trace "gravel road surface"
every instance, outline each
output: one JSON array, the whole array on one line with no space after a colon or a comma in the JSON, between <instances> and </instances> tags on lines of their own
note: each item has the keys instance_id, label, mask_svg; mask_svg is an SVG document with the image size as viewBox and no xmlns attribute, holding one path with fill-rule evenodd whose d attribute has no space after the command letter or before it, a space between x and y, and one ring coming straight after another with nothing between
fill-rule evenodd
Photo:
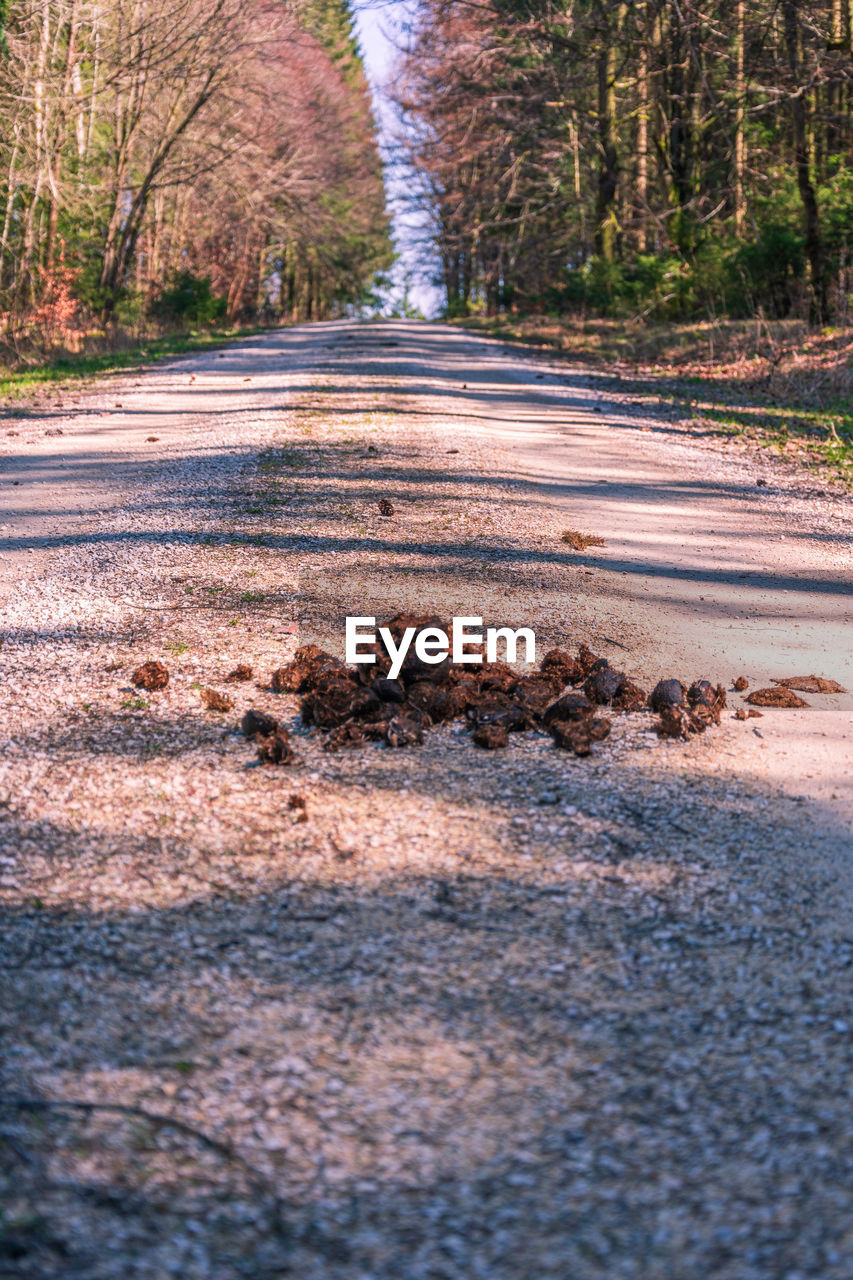
<instances>
[{"instance_id":1,"label":"gravel road surface","mask_svg":"<svg viewBox=\"0 0 853 1280\"><path fill-rule=\"evenodd\" d=\"M734 691L720 727L685 743L658 740L650 713L616 716L612 736L584 760L560 751L543 734L514 734L506 751L479 751L456 723L430 730L423 747L323 753L318 736L300 726L298 699L271 691L268 675L308 639L342 653L344 617L412 609L535 628L540 649L584 642L646 685L665 675L765 686L774 678L818 673L853 689L850 499L788 464L686 431L626 396L604 401L591 376L502 343L425 323L343 321L268 333L48 400L0 419L0 1037L0 1278L238 1280L849 1280L853 1272L853 695L804 695L810 705L739 722ZM263 768L236 726L249 705L270 710L291 727L299 761L289 768ZM143 695L130 676L148 658L169 667L168 689ZM560 540L567 528L605 539L580 553ZM228 694L232 711L206 711L204 688ZM238 662L252 665L253 681L227 682Z\"/></svg>"}]
</instances>

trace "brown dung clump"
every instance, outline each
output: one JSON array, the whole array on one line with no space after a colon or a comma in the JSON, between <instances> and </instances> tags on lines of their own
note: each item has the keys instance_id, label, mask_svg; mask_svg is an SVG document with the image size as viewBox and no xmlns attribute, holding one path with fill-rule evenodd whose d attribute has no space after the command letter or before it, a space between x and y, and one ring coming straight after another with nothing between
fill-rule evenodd
<instances>
[{"instance_id":1,"label":"brown dung clump","mask_svg":"<svg viewBox=\"0 0 853 1280\"><path fill-rule=\"evenodd\" d=\"M272 688L277 692L286 692L299 693L308 687L322 666L336 663L335 659L312 643L299 648L291 662L273 672L271 679Z\"/></svg>"},{"instance_id":2,"label":"brown dung clump","mask_svg":"<svg viewBox=\"0 0 853 1280\"><path fill-rule=\"evenodd\" d=\"M747 700L750 704L761 707L790 708L803 708L811 705L788 688L778 686L759 689L750 694Z\"/></svg>"},{"instance_id":3,"label":"brown dung clump","mask_svg":"<svg viewBox=\"0 0 853 1280\"><path fill-rule=\"evenodd\" d=\"M298 823L303 823L308 821L308 816L306 800L301 794L292 794L288 797L287 804L287 809L292 812L294 821Z\"/></svg>"},{"instance_id":4,"label":"brown dung clump","mask_svg":"<svg viewBox=\"0 0 853 1280\"><path fill-rule=\"evenodd\" d=\"M505 724L498 723L485 723L475 727L471 735L472 741L479 747L490 750L505 748L508 744L508 730Z\"/></svg>"},{"instance_id":5,"label":"brown dung clump","mask_svg":"<svg viewBox=\"0 0 853 1280\"><path fill-rule=\"evenodd\" d=\"M356 722L346 722L337 726L328 734L323 743L323 750L333 753L343 748L361 746L367 741L364 727Z\"/></svg>"},{"instance_id":6,"label":"brown dung clump","mask_svg":"<svg viewBox=\"0 0 853 1280\"><path fill-rule=\"evenodd\" d=\"M388 723L385 734L385 741L391 747L403 747L411 745L420 745L423 741L423 735L424 727L430 724L429 717L412 714L396 714Z\"/></svg>"},{"instance_id":7,"label":"brown dung clump","mask_svg":"<svg viewBox=\"0 0 853 1280\"><path fill-rule=\"evenodd\" d=\"M276 732L279 727L278 719L261 710L251 708L244 713L241 722L241 729L244 735L250 740L260 737L266 737Z\"/></svg>"},{"instance_id":8,"label":"brown dung clump","mask_svg":"<svg viewBox=\"0 0 853 1280\"><path fill-rule=\"evenodd\" d=\"M239 664L226 676L226 680L231 683L244 682L253 678L253 670L251 666L247 664Z\"/></svg>"},{"instance_id":9,"label":"brown dung clump","mask_svg":"<svg viewBox=\"0 0 853 1280\"><path fill-rule=\"evenodd\" d=\"M379 639L373 646L374 663L349 667L311 643L298 648L293 660L272 674L272 689L301 695L302 722L323 734L322 748L330 753L378 742L392 749L422 744L429 728L451 721L464 719L474 744L489 751L506 748L511 734L532 731L548 732L557 747L584 757L611 733L612 719L599 714L599 708L610 707L610 714L638 712L650 708L661 716L656 727L661 735L685 739L718 722L727 698L723 687L702 679L689 686L676 679L661 680L650 697L634 680L582 644L574 655L563 649L549 650L537 671L522 675L503 662L455 663L448 657L437 663L424 663L410 646L397 678L390 679L391 655ZM289 763L293 758L286 733L268 713L250 709L242 719L243 733L259 739L259 754L264 763ZM398 646L407 629L448 628L438 615L396 613L385 625Z\"/></svg>"},{"instance_id":10,"label":"brown dung clump","mask_svg":"<svg viewBox=\"0 0 853 1280\"><path fill-rule=\"evenodd\" d=\"M207 710L219 712L226 712L232 710L234 705L232 699L221 693L211 688L206 688L201 691L201 698Z\"/></svg>"},{"instance_id":11,"label":"brown dung clump","mask_svg":"<svg viewBox=\"0 0 853 1280\"><path fill-rule=\"evenodd\" d=\"M296 759L287 730L279 726L270 736L262 736L257 739L257 746L258 756L261 762L266 765L291 765Z\"/></svg>"},{"instance_id":12,"label":"brown dung clump","mask_svg":"<svg viewBox=\"0 0 853 1280\"><path fill-rule=\"evenodd\" d=\"M649 704L651 710L659 713L683 705L687 691L686 687L678 680L674 678L660 680L650 695Z\"/></svg>"},{"instance_id":13,"label":"brown dung clump","mask_svg":"<svg viewBox=\"0 0 853 1280\"><path fill-rule=\"evenodd\" d=\"M646 692L629 679L625 677L618 687L612 701L612 709L627 712L637 712L642 710L646 707L648 698Z\"/></svg>"},{"instance_id":14,"label":"brown dung clump","mask_svg":"<svg viewBox=\"0 0 853 1280\"><path fill-rule=\"evenodd\" d=\"M134 685L150 692L164 690L169 684L169 672L163 664L157 661L148 661L139 667L133 672L132 679Z\"/></svg>"},{"instance_id":15,"label":"brown dung clump","mask_svg":"<svg viewBox=\"0 0 853 1280\"><path fill-rule=\"evenodd\" d=\"M550 723L550 731L556 745L561 748L572 751L579 756L590 755L593 742L604 740L610 733L613 724L606 718L598 718L593 716L580 721L555 720Z\"/></svg>"},{"instance_id":16,"label":"brown dung clump","mask_svg":"<svg viewBox=\"0 0 853 1280\"><path fill-rule=\"evenodd\" d=\"M540 664L540 670L542 675L554 680L559 686L580 683L584 677L585 671L583 664L565 650L555 648L546 653Z\"/></svg>"},{"instance_id":17,"label":"brown dung clump","mask_svg":"<svg viewBox=\"0 0 853 1280\"><path fill-rule=\"evenodd\" d=\"M722 685L712 686L708 680L697 681L686 690L680 682L675 680L667 680L659 683L652 695L651 704L659 713L659 720L656 727L660 736L684 740L695 734L703 733L710 725L719 725L723 709L726 705L726 692ZM677 700L680 689L681 701Z\"/></svg>"}]
</instances>

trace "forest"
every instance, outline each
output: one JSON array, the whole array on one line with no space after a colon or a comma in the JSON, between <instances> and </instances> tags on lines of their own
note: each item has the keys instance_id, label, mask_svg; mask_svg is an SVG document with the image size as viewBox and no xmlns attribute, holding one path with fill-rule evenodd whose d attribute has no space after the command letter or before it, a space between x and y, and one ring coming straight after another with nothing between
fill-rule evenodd
<instances>
[{"instance_id":1,"label":"forest","mask_svg":"<svg viewBox=\"0 0 853 1280\"><path fill-rule=\"evenodd\" d=\"M52 349L79 350L93 338L211 326L310 321L380 308L395 253L381 148L394 176L392 197L421 219L420 270L436 274L446 318L579 314L657 323L728 318L847 325L853 284L853 0L423 0L394 19L401 37L391 91L398 118L397 137L380 139L350 0L35 0L4 0L0 7L0 342L7 365Z\"/></svg>"},{"instance_id":2,"label":"forest","mask_svg":"<svg viewBox=\"0 0 853 1280\"><path fill-rule=\"evenodd\" d=\"M847 321L853 277L853 77L852 0L579 0L420 0L416 27L395 92L405 125L400 138L418 178L410 200L427 215L437 249L448 314L548 311L647 315L656 320L728 316L800 317L814 324Z\"/></svg>"},{"instance_id":3,"label":"forest","mask_svg":"<svg viewBox=\"0 0 853 1280\"><path fill-rule=\"evenodd\" d=\"M346 0L306 0L298 6L267 0L10 0L3 14L5 34L0 73L0 322L7 352L16 355L57 343L73 350L84 334L109 328L320 319L363 300L377 271L390 264L391 250L382 174L365 75Z\"/></svg>"}]
</instances>

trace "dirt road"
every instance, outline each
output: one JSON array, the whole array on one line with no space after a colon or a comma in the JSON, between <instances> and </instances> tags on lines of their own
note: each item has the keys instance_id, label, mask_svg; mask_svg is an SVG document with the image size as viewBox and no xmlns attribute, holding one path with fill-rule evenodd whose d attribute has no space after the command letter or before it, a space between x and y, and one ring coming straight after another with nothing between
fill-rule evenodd
<instances>
[{"instance_id":1,"label":"dirt road","mask_svg":"<svg viewBox=\"0 0 853 1280\"><path fill-rule=\"evenodd\" d=\"M541 737L515 734L507 752L481 753L453 726L432 730L423 748L327 754L298 724L298 702L266 689L266 677L306 638L340 649L344 616L418 608L535 628L541 646L584 641L648 684L662 675L751 681L817 672L853 689L850 502L755 455L685 434L626 403L605 402L585 374L439 325L337 322L264 335L79 393L0 426L0 595L4 618L0 790L4 1066L0 1086L1 1276L367 1278L846 1280L853 1269L850 968L853 963L853 695L808 695L809 707L735 721L686 744L659 743L647 715L625 716L589 761L566 756ZM301 761L291 769L261 769L234 726L246 705L264 706L294 724ZM128 674L149 656L169 665L169 689L141 699ZM199 696L206 685L231 692L234 712L206 713ZM576 553L559 540L566 527L602 536L604 545ZM239 661L252 663L259 688L224 681ZM307 801L307 823L287 803L296 792Z\"/></svg>"}]
</instances>

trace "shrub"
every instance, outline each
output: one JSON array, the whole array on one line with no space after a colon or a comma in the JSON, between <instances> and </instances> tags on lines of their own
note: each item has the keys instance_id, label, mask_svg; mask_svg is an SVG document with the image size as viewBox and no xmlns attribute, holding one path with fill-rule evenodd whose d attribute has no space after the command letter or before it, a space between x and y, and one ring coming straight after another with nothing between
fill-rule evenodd
<instances>
[{"instance_id":1,"label":"shrub","mask_svg":"<svg viewBox=\"0 0 853 1280\"><path fill-rule=\"evenodd\" d=\"M805 272L805 255L802 235L787 225L772 221L762 227L756 240L739 246L732 255L729 272L729 294L727 301L732 314L751 315L761 307L773 318L784 318L790 314L801 293Z\"/></svg>"},{"instance_id":2,"label":"shrub","mask_svg":"<svg viewBox=\"0 0 853 1280\"><path fill-rule=\"evenodd\" d=\"M169 283L152 301L149 307L149 314L159 321L171 324L209 324L224 315L227 305L226 300L212 293L210 277L198 277L187 269L176 274Z\"/></svg>"}]
</instances>

